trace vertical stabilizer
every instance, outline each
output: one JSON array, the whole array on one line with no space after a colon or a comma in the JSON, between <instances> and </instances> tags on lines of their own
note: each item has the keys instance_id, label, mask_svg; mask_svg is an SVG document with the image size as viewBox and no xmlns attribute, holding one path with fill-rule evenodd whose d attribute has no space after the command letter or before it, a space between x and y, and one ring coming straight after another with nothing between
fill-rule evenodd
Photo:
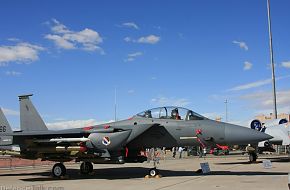
<instances>
[{"instance_id":1,"label":"vertical stabilizer","mask_svg":"<svg viewBox=\"0 0 290 190\"><path fill-rule=\"evenodd\" d=\"M1 108L0 109L0 147L3 146L7 145L11 145L13 141L13 137L11 135L13 133L13 132L10 125L9 124ZM8 136L6 135L10 135L10 136Z\"/></svg>"},{"instance_id":2,"label":"vertical stabilizer","mask_svg":"<svg viewBox=\"0 0 290 190\"><path fill-rule=\"evenodd\" d=\"M48 130L44 122L35 108L29 98L32 94L28 95L25 95L19 96L20 106L20 120L21 130L24 131L41 131Z\"/></svg>"},{"instance_id":3,"label":"vertical stabilizer","mask_svg":"<svg viewBox=\"0 0 290 190\"><path fill-rule=\"evenodd\" d=\"M10 125L9 124L1 108L0 109L0 134L10 133L14 133L13 132Z\"/></svg>"}]
</instances>

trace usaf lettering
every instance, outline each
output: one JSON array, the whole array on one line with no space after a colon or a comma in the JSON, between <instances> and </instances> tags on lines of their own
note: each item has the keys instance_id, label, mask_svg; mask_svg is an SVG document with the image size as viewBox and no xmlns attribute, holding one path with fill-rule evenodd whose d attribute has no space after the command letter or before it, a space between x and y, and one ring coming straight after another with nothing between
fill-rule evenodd
<instances>
[{"instance_id":1,"label":"usaf lettering","mask_svg":"<svg viewBox=\"0 0 290 190\"><path fill-rule=\"evenodd\" d=\"M6 126L0 126L0 133L2 133L6 132Z\"/></svg>"}]
</instances>

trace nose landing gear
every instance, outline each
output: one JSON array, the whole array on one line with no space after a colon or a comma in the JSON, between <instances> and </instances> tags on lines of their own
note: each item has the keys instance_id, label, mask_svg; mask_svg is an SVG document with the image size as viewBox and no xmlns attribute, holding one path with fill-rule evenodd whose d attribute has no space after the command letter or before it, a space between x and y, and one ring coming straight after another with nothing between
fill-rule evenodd
<instances>
[{"instance_id":1,"label":"nose landing gear","mask_svg":"<svg viewBox=\"0 0 290 190\"><path fill-rule=\"evenodd\" d=\"M159 173L158 168L157 170L154 166L154 168L151 168L149 171L149 176L152 177L156 177Z\"/></svg>"}]
</instances>

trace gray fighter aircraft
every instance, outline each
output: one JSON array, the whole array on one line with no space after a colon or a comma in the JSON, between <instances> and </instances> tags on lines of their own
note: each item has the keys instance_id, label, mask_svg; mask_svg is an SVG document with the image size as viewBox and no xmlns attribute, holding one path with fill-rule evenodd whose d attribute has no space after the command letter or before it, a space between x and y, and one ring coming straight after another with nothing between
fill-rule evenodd
<instances>
[{"instance_id":1,"label":"gray fighter aircraft","mask_svg":"<svg viewBox=\"0 0 290 190\"><path fill-rule=\"evenodd\" d=\"M71 129L55 131L48 130L45 124L28 97L32 95L19 96L20 106L20 117L21 131L12 131L7 121L2 112L0 112L0 145L7 145L16 144L20 146L20 152L14 155L27 159L37 159L48 160L58 162L53 166L52 173L54 176L59 177L66 174L66 169L63 163L74 160L81 163L80 170L82 174L87 174L93 171L93 164L108 163L117 164L142 162L148 159L145 156L140 154L140 151L154 147L199 146L209 146L212 144L228 145L256 143L271 138L271 136L252 129L226 123L214 121L206 118L188 109L177 107L162 107L144 111L126 120L75 129ZM154 167L149 170L149 175L153 176L157 174L158 170Z\"/></svg>"}]
</instances>

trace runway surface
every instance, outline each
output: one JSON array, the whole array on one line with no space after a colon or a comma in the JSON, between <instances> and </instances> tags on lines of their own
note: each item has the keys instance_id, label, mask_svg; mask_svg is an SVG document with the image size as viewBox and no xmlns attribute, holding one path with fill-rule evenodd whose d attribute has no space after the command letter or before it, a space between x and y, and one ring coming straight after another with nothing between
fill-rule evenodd
<instances>
[{"instance_id":1,"label":"runway surface","mask_svg":"<svg viewBox=\"0 0 290 190\"><path fill-rule=\"evenodd\" d=\"M285 156L260 156L259 162L249 165L247 156L212 156L209 158L196 158L174 159L168 158L161 161L158 167L163 178L159 178L147 179L143 177L148 173L148 169L152 167L152 163L131 164L117 165L94 165L94 173L86 176L79 174L79 164L67 164L67 176L63 179L52 178L50 172L52 165L46 166L25 167L12 169L0 169L0 190L66 190L83 189L118 190L122 189L131 190L175 190L200 189L204 190L209 189L219 189L228 190L243 189L250 190L254 189L273 190L288 190L288 174L290 171L290 166L289 157ZM208 162L212 172L206 175L195 172L199 169L202 162ZM269 158L272 162L272 169L265 169L262 164L261 161Z\"/></svg>"}]
</instances>

